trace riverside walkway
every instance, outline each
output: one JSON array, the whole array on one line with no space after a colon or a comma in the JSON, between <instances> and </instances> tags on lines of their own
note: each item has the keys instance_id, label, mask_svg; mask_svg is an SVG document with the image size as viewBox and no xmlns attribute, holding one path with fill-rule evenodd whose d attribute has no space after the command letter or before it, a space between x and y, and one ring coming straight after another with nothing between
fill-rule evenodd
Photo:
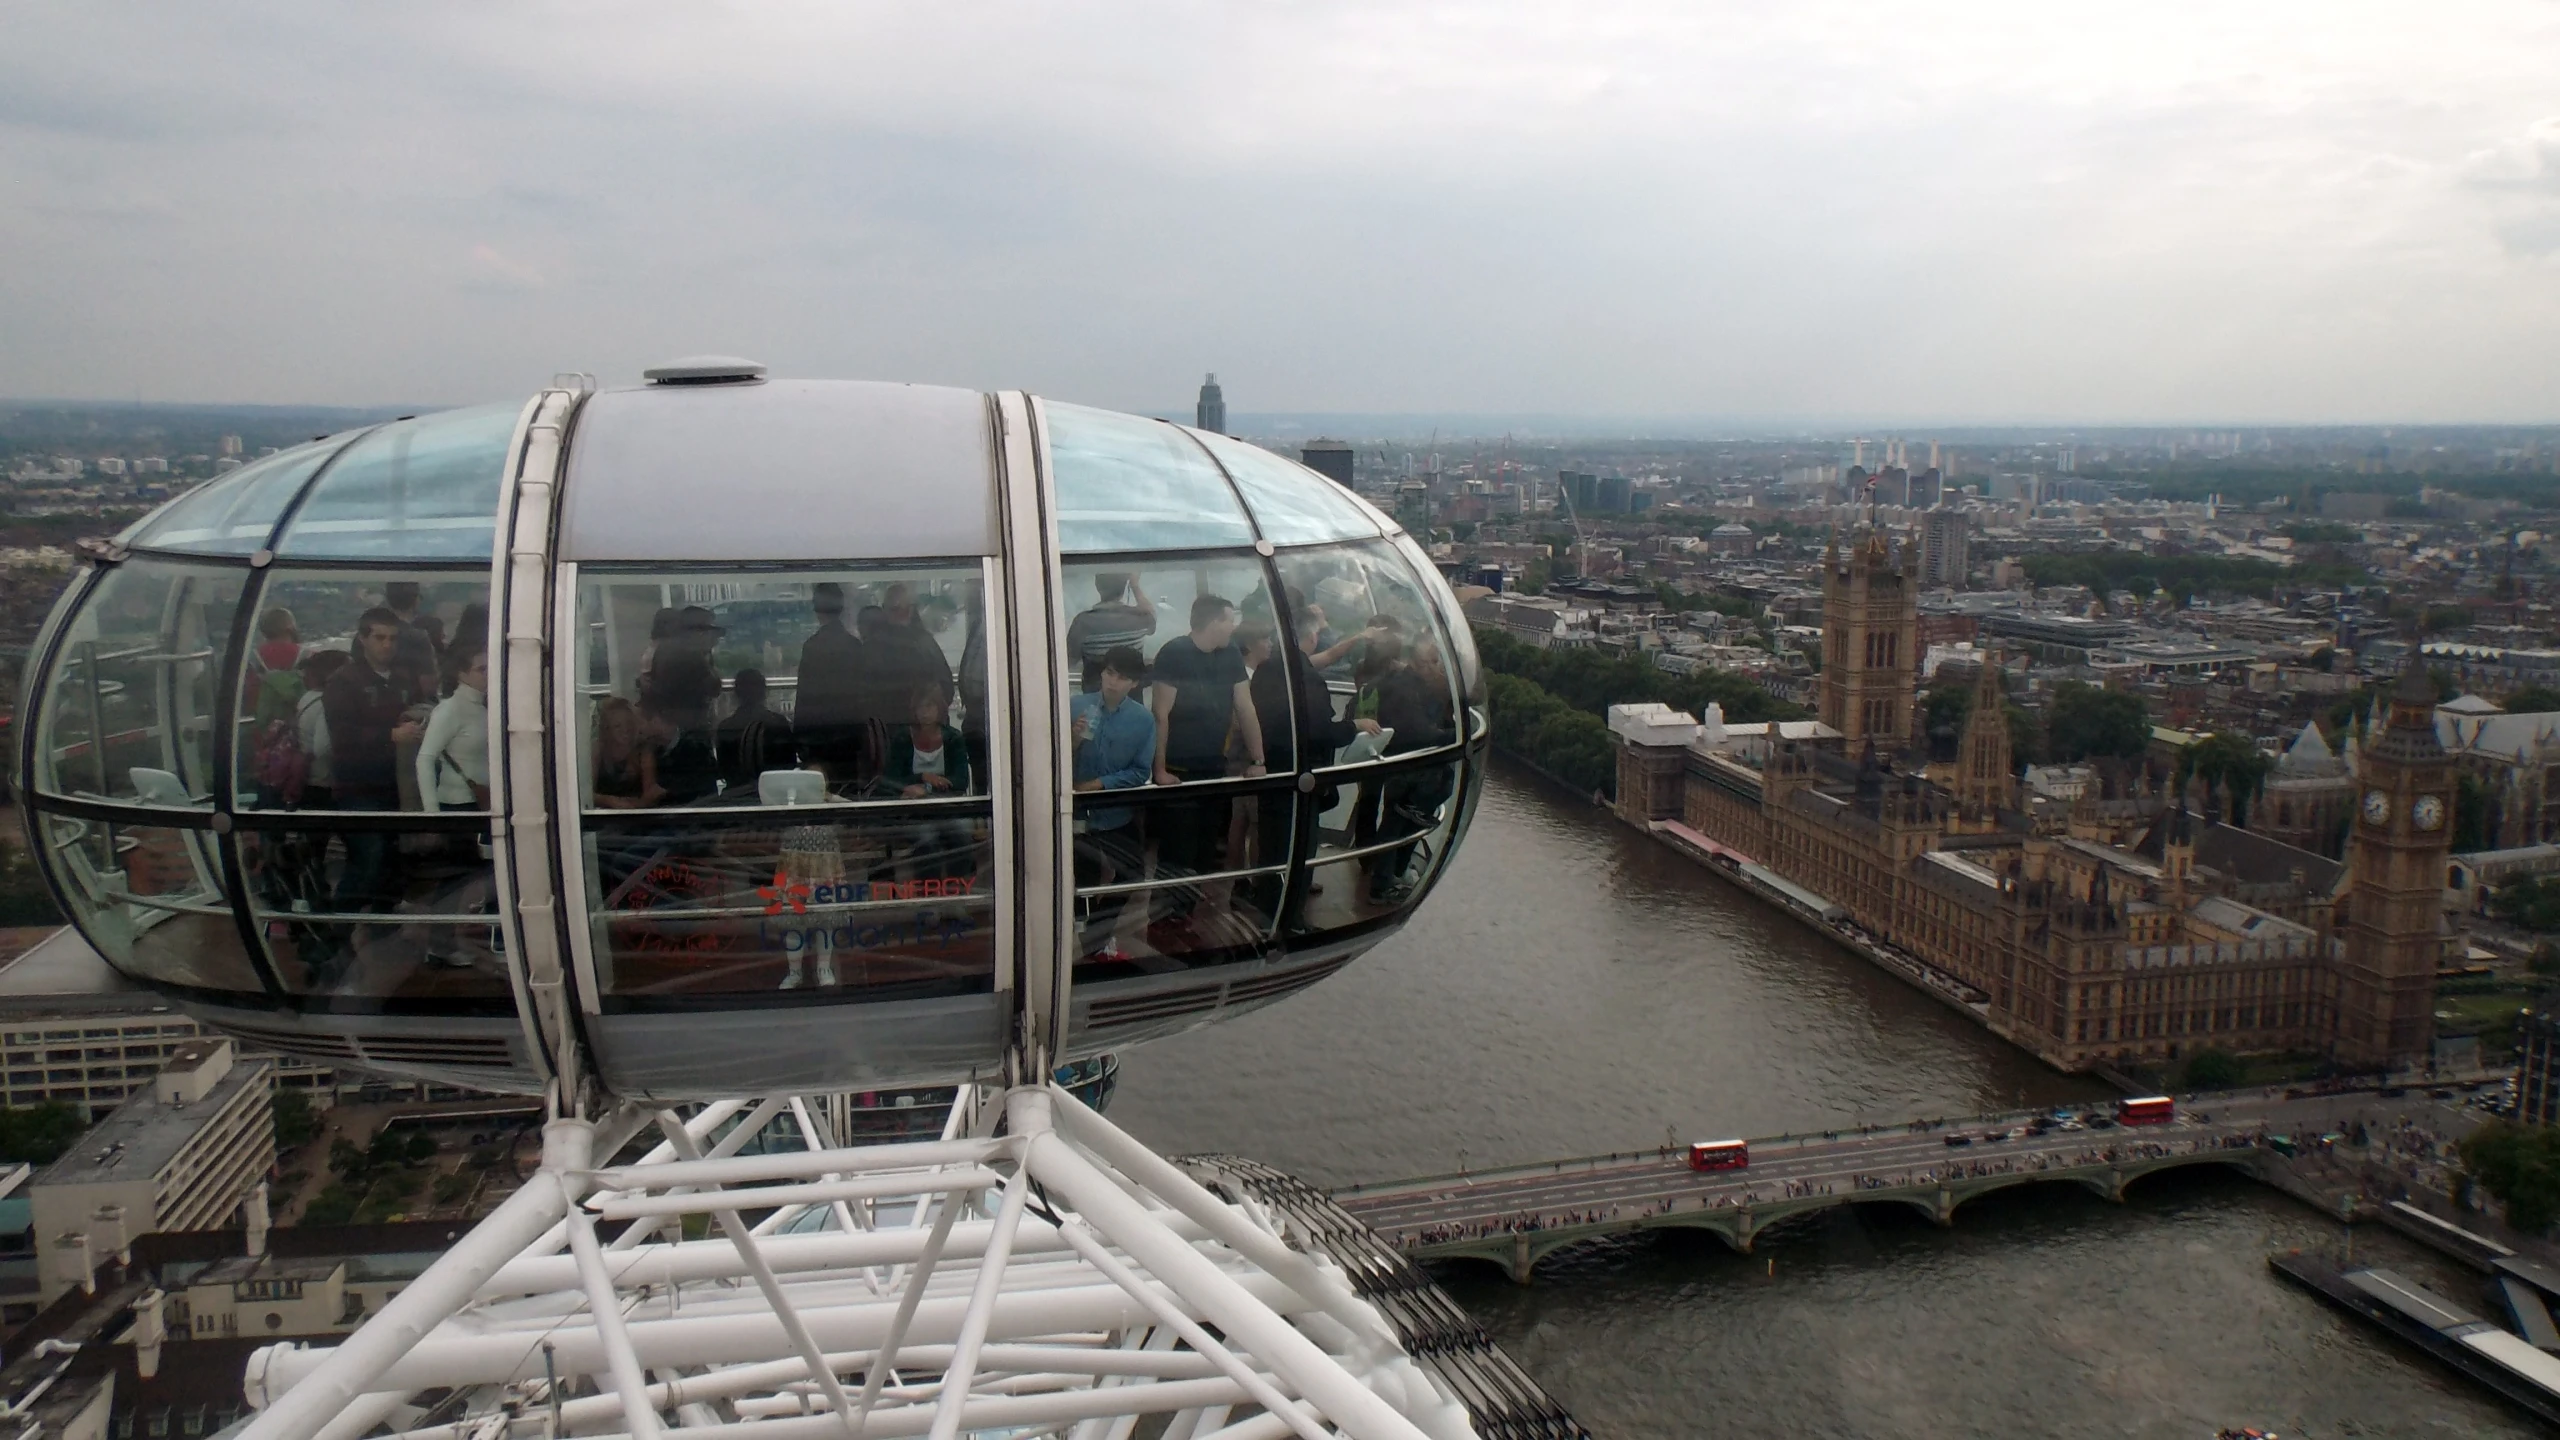
<instances>
[{"instance_id":1,"label":"riverside walkway","mask_svg":"<svg viewBox=\"0 0 2560 1440\"><path fill-rule=\"evenodd\" d=\"M2028 1184L2071 1183L2116 1201L2142 1176L2197 1165L2225 1165L2309 1199L2266 1139L2289 1134L2301 1148L2375 1110L2373 1092L2288 1097L2279 1092L2247 1092L2182 1103L2177 1121L2159 1126L2026 1130L2043 1111L1751 1140L1748 1169L1692 1171L1682 1150L1622 1153L1352 1187L1334 1192L1334 1201L1414 1260L1477 1258L1499 1265L1524 1284L1540 1259L1573 1245L1648 1228L1706 1229L1744 1253L1770 1227L1849 1203L1902 1205L1949 1225L1963 1203L1988 1193ZM1949 1145L1949 1135L1969 1136L1970 1144Z\"/></svg>"}]
</instances>

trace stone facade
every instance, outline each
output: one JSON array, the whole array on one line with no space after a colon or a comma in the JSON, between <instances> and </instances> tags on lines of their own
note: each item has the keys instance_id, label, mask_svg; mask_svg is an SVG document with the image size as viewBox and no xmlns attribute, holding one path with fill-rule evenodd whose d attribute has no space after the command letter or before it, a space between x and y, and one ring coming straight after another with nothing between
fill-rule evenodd
<instances>
[{"instance_id":1,"label":"stone facade","mask_svg":"<svg viewBox=\"0 0 2560 1440\"><path fill-rule=\"evenodd\" d=\"M2424 705L2395 703L2389 727L2367 748L2369 790L2388 797L2361 810L2348 866L2272 838L2163 808L2110 842L2083 835L2039 834L2017 809L1999 667L1986 665L1950 786L1923 779L1919 757L1896 753L1911 735L1909 654L1911 597L1872 536L1826 570L1848 619L1828 621L1824 724L1747 749L1675 712L1611 718L1619 749L1619 813L1633 824L1677 823L1846 910L1852 927L1972 992L1992 1028L2065 1070L2172 1062L2207 1046L2242 1052L2317 1051L2363 1069L2423 1060L2431 1042L2429 996L2444 933L2440 909L2452 776Z\"/></svg>"}]
</instances>

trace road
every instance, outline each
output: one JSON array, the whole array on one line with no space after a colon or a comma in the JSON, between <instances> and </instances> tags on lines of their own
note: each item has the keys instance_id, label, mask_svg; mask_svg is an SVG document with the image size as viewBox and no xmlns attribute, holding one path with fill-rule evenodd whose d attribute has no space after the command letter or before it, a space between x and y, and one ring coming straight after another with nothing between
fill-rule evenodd
<instances>
[{"instance_id":1,"label":"road","mask_svg":"<svg viewBox=\"0 0 2560 1440\"><path fill-rule=\"evenodd\" d=\"M2479 1113L2416 1091L2387 1100L2372 1092L2291 1099L2273 1090L2207 1097L2182 1106L2171 1124L2014 1135L2031 1118L2025 1114L1753 1141L1747 1170L1698 1173L1687 1167L1685 1153L1600 1157L1349 1189L1337 1201L1384 1236L1404 1244L1431 1244L1504 1230L1532 1217L1541 1229L1630 1218L1660 1210L1735 1206L2060 1169L2239 1145L2269 1134L2291 1134L2307 1142L2360 1121L2375 1129L2409 1123L2448 1140L2468 1131ZM1949 1135L1971 1136L1971 1144L1949 1145Z\"/></svg>"}]
</instances>

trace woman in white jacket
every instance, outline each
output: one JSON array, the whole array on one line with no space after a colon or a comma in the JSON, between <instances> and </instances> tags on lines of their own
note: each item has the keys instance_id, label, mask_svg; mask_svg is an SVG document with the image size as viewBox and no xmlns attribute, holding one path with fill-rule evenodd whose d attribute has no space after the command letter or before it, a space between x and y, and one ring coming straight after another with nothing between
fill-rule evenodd
<instances>
[{"instance_id":1,"label":"woman in white jacket","mask_svg":"<svg viewBox=\"0 0 2560 1440\"><path fill-rule=\"evenodd\" d=\"M422 810L433 813L446 809L487 810L489 802L486 641L475 636L458 640L452 660L456 683L453 692L437 704L428 720L414 764ZM484 914L493 892L484 842L477 847L481 862L457 890L428 903L431 910L466 915ZM429 924L426 928L425 960L429 966L460 969L472 968L470 927Z\"/></svg>"},{"instance_id":2,"label":"woman in white jacket","mask_svg":"<svg viewBox=\"0 0 2560 1440\"><path fill-rule=\"evenodd\" d=\"M434 707L420 742L415 764L422 809L431 813L447 808L485 810L488 804L488 767L487 664L485 643L475 637L461 642L465 648L455 664L456 689Z\"/></svg>"}]
</instances>

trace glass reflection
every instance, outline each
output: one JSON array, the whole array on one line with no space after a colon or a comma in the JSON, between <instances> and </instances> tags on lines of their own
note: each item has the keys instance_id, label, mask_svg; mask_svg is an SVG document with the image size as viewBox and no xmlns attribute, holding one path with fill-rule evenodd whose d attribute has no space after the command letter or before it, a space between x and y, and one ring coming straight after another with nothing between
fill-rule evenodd
<instances>
[{"instance_id":1,"label":"glass reflection","mask_svg":"<svg viewBox=\"0 0 2560 1440\"><path fill-rule=\"evenodd\" d=\"M109 568L62 635L56 653L36 759L35 787L46 793L170 808L211 809L214 801L213 737L221 705L214 695L247 572L137 559Z\"/></svg>"},{"instance_id":2,"label":"glass reflection","mask_svg":"<svg viewBox=\"0 0 2560 1440\"><path fill-rule=\"evenodd\" d=\"M1309 873L1311 882L1294 929L1318 932L1360 924L1409 905L1446 856L1455 817L1459 767L1453 762L1361 778L1347 777L1318 796L1327 807L1317 820L1317 849Z\"/></svg>"},{"instance_id":3,"label":"glass reflection","mask_svg":"<svg viewBox=\"0 0 2560 1440\"><path fill-rule=\"evenodd\" d=\"M622 810L761 803L764 777L816 772L826 793L846 801L939 798L987 793L989 713L982 571L974 565L786 573L590 573L581 587L578 674L584 786L589 809Z\"/></svg>"},{"instance_id":4,"label":"glass reflection","mask_svg":"<svg viewBox=\"0 0 2560 1440\"><path fill-rule=\"evenodd\" d=\"M585 842L597 971L606 994L678 996L798 990L929 992L987 988L993 973L993 867L988 815L982 806L956 805L874 817L837 807L762 810L736 815L589 817Z\"/></svg>"},{"instance_id":5,"label":"glass reflection","mask_svg":"<svg viewBox=\"0 0 2560 1440\"><path fill-rule=\"evenodd\" d=\"M1250 546L1256 536L1225 477L1183 430L1169 423L1053 402L1042 402L1055 486L1059 543L1065 553Z\"/></svg>"},{"instance_id":6,"label":"glass reflection","mask_svg":"<svg viewBox=\"0 0 2560 1440\"><path fill-rule=\"evenodd\" d=\"M235 752L242 808L387 812L486 811L488 800L486 673L489 629L486 576L422 571L411 577L276 574L259 598Z\"/></svg>"},{"instance_id":7,"label":"glass reflection","mask_svg":"<svg viewBox=\"0 0 2560 1440\"><path fill-rule=\"evenodd\" d=\"M1410 536L1399 532L1391 540L1398 553L1404 557L1438 612L1449 649L1456 660L1455 675L1461 693L1471 704L1485 703L1486 686L1470 623L1458 604L1445 576Z\"/></svg>"},{"instance_id":8,"label":"glass reflection","mask_svg":"<svg viewBox=\"0 0 2560 1440\"><path fill-rule=\"evenodd\" d=\"M467 830L353 829L316 816L313 829L247 829L236 834L253 919L282 986L295 993L349 997L418 999L501 998L509 995L489 845L485 833Z\"/></svg>"},{"instance_id":9,"label":"glass reflection","mask_svg":"<svg viewBox=\"0 0 2560 1440\"><path fill-rule=\"evenodd\" d=\"M1180 798L1153 790L1117 803L1105 793L1079 796L1075 826L1079 977L1104 978L1123 973L1147 973L1211 958L1228 959L1267 940L1284 893L1287 859L1294 834L1297 797L1292 789L1276 786L1254 792Z\"/></svg>"},{"instance_id":10,"label":"glass reflection","mask_svg":"<svg viewBox=\"0 0 2560 1440\"><path fill-rule=\"evenodd\" d=\"M291 520L276 548L279 555L307 559L489 559L495 541L495 511L509 446L522 406L506 404L452 411L384 426L360 438L326 471Z\"/></svg>"},{"instance_id":11,"label":"glass reflection","mask_svg":"<svg viewBox=\"0 0 2560 1440\"><path fill-rule=\"evenodd\" d=\"M41 822L54 877L66 895L83 935L119 968L145 980L215 990L254 993L264 989L242 945L236 922L223 895L215 837L207 831L127 824L94 818L44 815Z\"/></svg>"},{"instance_id":12,"label":"glass reflection","mask_svg":"<svg viewBox=\"0 0 2560 1440\"><path fill-rule=\"evenodd\" d=\"M1280 546L1377 537L1381 527L1371 515L1332 480L1262 447L1212 432L1187 431L1210 450L1244 498L1262 538Z\"/></svg>"},{"instance_id":13,"label":"glass reflection","mask_svg":"<svg viewBox=\"0 0 2560 1440\"><path fill-rule=\"evenodd\" d=\"M1374 720L1375 729L1341 746L1331 763L1338 765L1449 745L1455 740L1455 688L1441 644L1435 608L1410 564L1385 541L1284 551L1275 560L1294 618L1315 631L1301 646L1308 662L1338 699L1341 718Z\"/></svg>"},{"instance_id":14,"label":"glass reflection","mask_svg":"<svg viewBox=\"0 0 2560 1440\"><path fill-rule=\"evenodd\" d=\"M208 483L170 503L135 529L127 543L134 548L176 550L199 553L247 555L268 546L277 521L311 476L344 442L343 436L333 438L263 459Z\"/></svg>"}]
</instances>

